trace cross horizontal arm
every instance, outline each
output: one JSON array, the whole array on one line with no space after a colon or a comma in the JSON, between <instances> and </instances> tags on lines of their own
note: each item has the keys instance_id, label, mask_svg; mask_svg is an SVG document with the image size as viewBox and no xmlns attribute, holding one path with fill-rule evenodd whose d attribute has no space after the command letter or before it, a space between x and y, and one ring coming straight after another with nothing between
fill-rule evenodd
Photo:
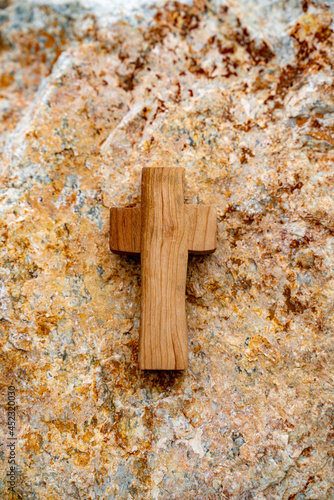
<instances>
[{"instance_id":1,"label":"cross horizontal arm","mask_svg":"<svg viewBox=\"0 0 334 500\"><path fill-rule=\"evenodd\" d=\"M141 212L141 207L125 208L112 207L110 213L110 248L113 253L120 254L130 254L128 255L140 254Z\"/></svg>"},{"instance_id":2,"label":"cross horizontal arm","mask_svg":"<svg viewBox=\"0 0 334 500\"><path fill-rule=\"evenodd\" d=\"M196 205L185 205L186 214L188 218L188 252L192 254L199 254L213 253L216 248L216 216L217 218L216 208L212 206Z\"/></svg>"},{"instance_id":3,"label":"cross horizontal arm","mask_svg":"<svg viewBox=\"0 0 334 500\"><path fill-rule=\"evenodd\" d=\"M141 206L132 208L124 208L112 207L110 214L110 248L113 253L120 254L130 254L128 255L140 254L141 236ZM203 254L215 252L216 244L216 207L200 205L185 205L187 219L188 237L188 252L192 254Z\"/></svg>"}]
</instances>

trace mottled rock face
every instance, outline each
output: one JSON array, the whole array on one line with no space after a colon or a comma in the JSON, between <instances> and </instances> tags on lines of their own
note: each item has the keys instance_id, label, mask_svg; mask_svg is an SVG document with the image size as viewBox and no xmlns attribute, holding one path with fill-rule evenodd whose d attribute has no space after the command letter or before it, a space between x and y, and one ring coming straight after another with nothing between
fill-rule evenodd
<instances>
[{"instance_id":1,"label":"mottled rock face","mask_svg":"<svg viewBox=\"0 0 334 500\"><path fill-rule=\"evenodd\" d=\"M26 500L83 499L154 499L318 500L334 498L332 350L334 265L333 128L334 107L332 14L322 2L268 2L230 0L224 5L200 0L188 5L177 3L143 11L142 17L110 23L76 3L64 5L35 5L24 2L1 2L1 126L2 173L1 182L1 444L1 498L12 498L7 486L7 386L14 385L17 393L17 497ZM218 209L218 249L213 255L189 258L187 286L187 315L190 353L189 368L186 372L139 372L137 361L140 293L140 262L134 258L112 255L108 248L109 206L133 206L140 203L140 173L143 166L183 166L186 170L186 202L215 205Z\"/></svg>"}]
</instances>

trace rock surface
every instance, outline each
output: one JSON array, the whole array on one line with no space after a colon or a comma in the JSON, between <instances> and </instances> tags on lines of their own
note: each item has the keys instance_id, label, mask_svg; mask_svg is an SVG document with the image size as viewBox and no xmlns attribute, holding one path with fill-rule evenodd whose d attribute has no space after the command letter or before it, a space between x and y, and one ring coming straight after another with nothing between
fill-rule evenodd
<instances>
[{"instance_id":1,"label":"rock surface","mask_svg":"<svg viewBox=\"0 0 334 500\"><path fill-rule=\"evenodd\" d=\"M333 140L334 104L332 11L327 4L310 0L265 2L253 0L217 2L197 0L193 3L171 3L111 21L83 3L1 1L0 103L1 123L1 355L1 444L7 441L6 387L14 384L17 394L17 497L25 500L200 499L279 500L334 499L333 439L334 435L333 384L334 253ZM139 372L137 363L140 287L140 262L134 258L112 255L108 248L109 206L134 206L140 202L140 168L153 165L180 166L186 168L186 202L217 205L219 215L218 250L211 256L189 258L187 296L190 360L187 372ZM6 481L8 450L1 446L1 498L12 498Z\"/></svg>"}]
</instances>

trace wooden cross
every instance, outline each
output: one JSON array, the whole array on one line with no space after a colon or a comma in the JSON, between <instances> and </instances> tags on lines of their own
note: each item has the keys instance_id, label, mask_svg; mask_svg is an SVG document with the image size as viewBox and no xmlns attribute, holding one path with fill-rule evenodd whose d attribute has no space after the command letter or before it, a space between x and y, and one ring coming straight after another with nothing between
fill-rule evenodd
<instances>
[{"instance_id":1,"label":"wooden cross","mask_svg":"<svg viewBox=\"0 0 334 500\"><path fill-rule=\"evenodd\" d=\"M214 252L216 245L216 208L209 206L184 204L183 168L150 167L142 169L141 206L133 208L111 208L110 249L117 254L140 254L142 279L140 333L139 344L139 368L143 370L185 370L188 365L188 344L185 305L185 292L188 254L202 254Z\"/></svg>"}]
</instances>

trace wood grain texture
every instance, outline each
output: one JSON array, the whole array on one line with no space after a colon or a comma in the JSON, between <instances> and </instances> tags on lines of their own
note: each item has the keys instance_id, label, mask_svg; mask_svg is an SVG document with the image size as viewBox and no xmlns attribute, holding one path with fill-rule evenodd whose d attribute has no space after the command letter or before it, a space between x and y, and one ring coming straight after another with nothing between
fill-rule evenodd
<instances>
[{"instance_id":1,"label":"wood grain texture","mask_svg":"<svg viewBox=\"0 0 334 500\"><path fill-rule=\"evenodd\" d=\"M197 254L212 253L216 247L216 208L200 205L184 205L183 183L184 168L157 168L143 168L142 173L142 202L140 207L130 208L112 208L110 214L110 247L113 252L119 254L141 254L142 277L140 337L139 342L139 368L145 370L185 370L188 364L188 345L185 306L185 294L188 253Z\"/></svg>"},{"instance_id":2,"label":"wood grain texture","mask_svg":"<svg viewBox=\"0 0 334 500\"><path fill-rule=\"evenodd\" d=\"M141 213L141 207L125 208L112 207L110 210L110 248L113 253L120 254L127 254L131 255L140 253Z\"/></svg>"},{"instance_id":3,"label":"wood grain texture","mask_svg":"<svg viewBox=\"0 0 334 500\"><path fill-rule=\"evenodd\" d=\"M185 292L188 252L187 220L184 205L183 182L184 169L179 168L144 168L142 172L142 197L141 254L142 276L141 311L141 318L139 352L139 369L154 370L183 370L187 368L188 362L188 346L185 307Z\"/></svg>"},{"instance_id":4,"label":"wood grain texture","mask_svg":"<svg viewBox=\"0 0 334 500\"><path fill-rule=\"evenodd\" d=\"M197 205L185 205L187 217L188 231L188 252L194 254L205 254L214 252L216 248L216 221L217 217L216 208L211 206Z\"/></svg>"}]
</instances>

